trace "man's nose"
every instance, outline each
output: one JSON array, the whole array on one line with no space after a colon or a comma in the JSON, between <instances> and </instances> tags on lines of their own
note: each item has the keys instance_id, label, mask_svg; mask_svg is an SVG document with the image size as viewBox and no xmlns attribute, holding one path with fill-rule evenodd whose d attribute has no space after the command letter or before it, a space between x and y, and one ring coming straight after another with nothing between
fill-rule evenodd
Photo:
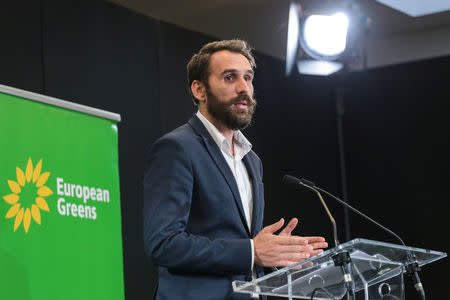
<instances>
[{"instance_id":1,"label":"man's nose","mask_svg":"<svg viewBox=\"0 0 450 300\"><path fill-rule=\"evenodd\" d=\"M236 90L237 94L245 93L250 94L251 88L251 82L246 80L242 77L241 76L237 82L236 86Z\"/></svg>"}]
</instances>

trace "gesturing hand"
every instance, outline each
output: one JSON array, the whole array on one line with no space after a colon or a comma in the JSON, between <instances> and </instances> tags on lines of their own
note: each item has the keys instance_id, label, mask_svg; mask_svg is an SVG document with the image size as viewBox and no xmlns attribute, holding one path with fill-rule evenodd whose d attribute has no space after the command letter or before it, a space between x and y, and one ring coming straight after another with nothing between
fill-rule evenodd
<instances>
[{"instance_id":1,"label":"gesturing hand","mask_svg":"<svg viewBox=\"0 0 450 300\"><path fill-rule=\"evenodd\" d=\"M285 267L298 262L322 251L320 248L325 248L327 245L323 237L306 237L292 236L291 233L296 226L298 222L297 218L292 219L286 227L277 235L273 234L284 226L284 218L277 222L264 228L261 232L259 232L253 240L254 241L255 257L255 263L265 267L278 266Z\"/></svg>"},{"instance_id":2,"label":"gesturing hand","mask_svg":"<svg viewBox=\"0 0 450 300\"><path fill-rule=\"evenodd\" d=\"M309 245L313 248L310 252L310 256L313 256L322 252L323 252L323 248L327 248L328 244L327 243L323 237L302 237L307 240L308 240L308 245ZM294 230L298 223L298 219L297 218L293 218L279 234L279 236L291 236L291 232Z\"/></svg>"}]
</instances>

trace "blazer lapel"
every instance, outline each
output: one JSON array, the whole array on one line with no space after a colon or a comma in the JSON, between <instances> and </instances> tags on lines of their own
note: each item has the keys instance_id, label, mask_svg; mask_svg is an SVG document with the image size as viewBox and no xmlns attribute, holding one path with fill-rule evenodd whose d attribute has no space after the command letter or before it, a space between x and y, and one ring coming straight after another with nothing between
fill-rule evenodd
<instances>
[{"instance_id":1,"label":"blazer lapel","mask_svg":"<svg viewBox=\"0 0 450 300\"><path fill-rule=\"evenodd\" d=\"M263 206L262 199L261 190L259 187L261 184L259 180L258 181L258 176L254 165L250 163L248 155L244 155L243 161L246 167L249 174L253 189L253 207L251 227L251 238L255 233L257 224L261 224L262 220L262 204Z\"/></svg>"},{"instance_id":2,"label":"blazer lapel","mask_svg":"<svg viewBox=\"0 0 450 300\"><path fill-rule=\"evenodd\" d=\"M243 224L249 236L250 236L250 230L247 224L239 192L236 181L232 172L224 157L219 148L201 121L194 115L188 122L194 129L203 139L206 147L212 158L225 179L225 180L233 194L235 203L238 208L240 217Z\"/></svg>"}]
</instances>

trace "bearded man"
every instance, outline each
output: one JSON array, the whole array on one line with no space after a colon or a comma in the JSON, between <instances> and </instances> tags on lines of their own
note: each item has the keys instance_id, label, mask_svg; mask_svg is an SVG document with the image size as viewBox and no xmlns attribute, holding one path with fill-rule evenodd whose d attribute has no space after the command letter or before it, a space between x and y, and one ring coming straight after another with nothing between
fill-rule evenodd
<instances>
[{"instance_id":1,"label":"bearded man","mask_svg":"<svg viewBox=\"0 0 450 300\"><path fill-rule=\"evenodd\" d=\"M253 96L253 83L255 61L246 42L239 40L230 40L209 43L193 56L187 66L188 80L191 93L199 111L184 125L167 134L154 143L151 149L144 179L144 241L147 255L153 264L157 265L159 278L156 299L177 299L214 300L259 298L255 295L234 293L232 287L233 280L247 280L263 275L263 267L288 266L323 251L327 244L322 237L302 237L290 235L298 222L296 218L292 219L278 235L273 234L284 226L284 219L263 228L264 197L262 164L257 155L251 150L252 146L240 131L250 125L256 102Z\"/></svg>"}]
</instances>

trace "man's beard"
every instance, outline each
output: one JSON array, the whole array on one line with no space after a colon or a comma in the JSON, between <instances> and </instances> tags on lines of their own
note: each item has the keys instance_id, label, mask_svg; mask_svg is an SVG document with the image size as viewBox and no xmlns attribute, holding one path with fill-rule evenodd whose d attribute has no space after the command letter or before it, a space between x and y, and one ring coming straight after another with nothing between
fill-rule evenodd
<instances>
[{"instance_id":1,"label":"man's beard","mask_svg":"<svg viewBox=\"0 0 450 300\"><path fill-rule=\"evenodd\" d=\"M208 112L210 113L212 117L221 122L228 128L232 130L241 130L247 128L251 124L254 111L256 105L256 101L247 94L243 93L228 102L223 102L219 100L215 94L211 92L209 88L206 89L207 97L207 101L206 103ZM239 109L234 107L233 105L244 100L247 105L247 109Z\"/></svg>"}]
</instances>

